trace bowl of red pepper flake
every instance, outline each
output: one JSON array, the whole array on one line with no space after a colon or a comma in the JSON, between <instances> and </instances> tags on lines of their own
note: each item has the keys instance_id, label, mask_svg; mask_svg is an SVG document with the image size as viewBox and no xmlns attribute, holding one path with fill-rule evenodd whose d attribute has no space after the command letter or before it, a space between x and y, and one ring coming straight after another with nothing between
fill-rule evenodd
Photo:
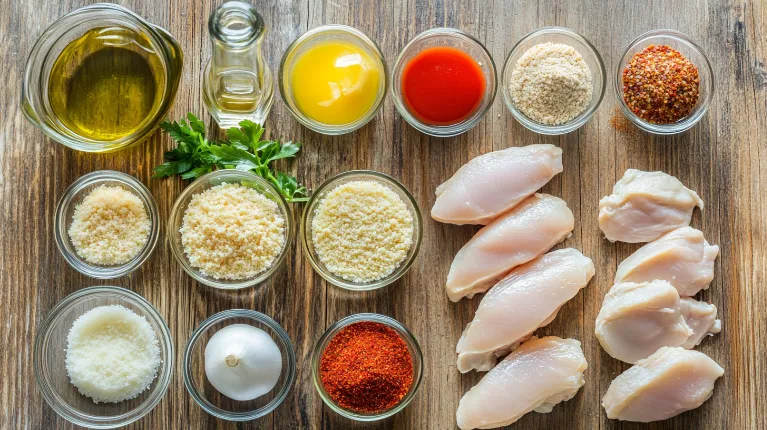
<instances>
[{"instance_id":1,"label":"bowl of red pepper flake","mask_svg":"<svg viewBox=\"0 0 767 430\"><path fill-rule=\"evenodd\" d=\"M714 91L713 72L709 61L702 49L684 34L673 30L654 30L642 35L632 42L624 53L619 63L616 79L616 89L622 110L625 116L641 129L656 134L676 134L690 129L704 116L713 97Z\"/></svg>"},{"instance_id":2,"label":"bowl of red pepper flake","mask_svg":"<svg viewBox=\"0 0 767 430\"><path fill-rule=\"evenodd\" d=\"M348 316L332 325L318 342L313 352L312 361L314 383L323 401L333 410L343 416L358 421L376 421L393 415L405 408L414 397L420 385L423 369L423 359L420 347L414 336L399 322L387 316L369 313Z\"/></svg>"}]
</instances>

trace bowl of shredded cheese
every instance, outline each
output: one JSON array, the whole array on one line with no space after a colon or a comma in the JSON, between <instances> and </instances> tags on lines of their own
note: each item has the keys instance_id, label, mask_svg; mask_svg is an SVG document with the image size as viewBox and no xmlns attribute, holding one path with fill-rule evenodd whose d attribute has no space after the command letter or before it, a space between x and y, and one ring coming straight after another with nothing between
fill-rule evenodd
<instances>
[{"instance_id":1,"label":"bowl of shredded cheese","mask_svg":"<svg viewBox=\"0 0 767 430\"><path fill-rule=\"evenodd\" d=\"M53 410L65 419L79 426L104 429L124 426L145 416L161 401L168 389L174 366L174 352L171 334L163 318L149 302L139 295L124 288L109 286L98 286L79 290L65 298L53 308L42 323L35 339L33 363L36 380L43 397Z\"/></svg>"},{"instance_id":2,"label":"bowl of shredded cheese","mask_svg":"<svg viewBox=\"0 0 767 430\"><path fill-rule=\"evenodd\" d=\"M390 176L378 172L361 170L346 172L329 179L316 190L304 209L301 226L304 251L316 272L333 285L352 290L369 290L383 287L395 281L404 275L413 263L419 251L422 234L422 220L418 206L411 194L404 186Z\"/></svg>"},{"instance_id":3,"label":"bowl of shredded cheese","mask_svg":"<svg viewBox=\"0 0 767 430\"><path fill-rule=\"evenodd\" d=\"M293 229L291 213L286 202L276 187L259 176L252 173L229 169L215 171L197 179L181 193L172 208L167 233L173 255L189 275L205 285L222 289L239 289L253 286L265 281L275 273L288 252Z\"/></svg>"},{"instance_id":4,"label":"bowl of shredded cheese","mask_svg":"<svg viewBox=\"0 0 767 430\"><path fill-rule=\"evenodd\" d=\"M112 279L126 275L139 268L150 256L158 240L160 223L157 205L149 190L137 179L122 172L103 170L86 174L73 183L64 193L57 207L54 222L55 239L58 248L68 264L81 273L97 279Z\"/></svg>"}]
</instances>

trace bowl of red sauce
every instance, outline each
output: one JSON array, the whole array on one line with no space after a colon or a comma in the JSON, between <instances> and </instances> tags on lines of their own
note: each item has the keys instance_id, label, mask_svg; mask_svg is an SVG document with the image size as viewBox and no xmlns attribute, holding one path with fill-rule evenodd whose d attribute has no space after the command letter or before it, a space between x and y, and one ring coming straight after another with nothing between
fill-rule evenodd
<instances>
[{"instance_id":1,"label":"bowl of red sauce","mask_svg":"<svg viewBox=\"0 0 767 430\"><path fill-rule=\"evenodd\" d=\"M423 371L423 358L421 349L417 341L407 328L393 318L373 313L362 313L349 316L331 325L318 342L313 351L311 360L314 384L324 403L335 412L351 420L363 422L377 421L392 416L405 408L415 396L421 383Z\"/></svg>"},{"instance_id":2,"label":"bowl of red sauce","mask_svg":"<svg viewBox=\"0 0 767 430\"><path fill-rule=\"evenodd\" d=\"M421 33L409 42L399 55L392 71L391 89L396 108L404 119L419 131L437 137L455 136L468 130L479 122L492 104L497 90L497 79L495 65L490 54L480 41L459 30L450 28L436 28Z\"/></svg>"}]
</instances>

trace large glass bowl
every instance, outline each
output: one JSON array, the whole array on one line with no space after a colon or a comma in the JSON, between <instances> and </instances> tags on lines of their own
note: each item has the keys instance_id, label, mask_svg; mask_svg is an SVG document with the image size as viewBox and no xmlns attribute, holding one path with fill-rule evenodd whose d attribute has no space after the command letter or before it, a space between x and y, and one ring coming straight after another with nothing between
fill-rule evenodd
<instances>
[{"instance_id":1,"label":"large glass bowl","mask_svg":"<svg viewBox=\"0 0 767 430\"><path fill-rule=\"evenodd\" d=\"M287 254L293 234L293 220L287 204L275 186L255 174L231 169L224 169L209 173L197 179L185 189L176 201L172 209L167 229L168 238L173 255L187 273L202 284L219 289L239 289L253 286L265 281L275 273ZM279 210L285 222L284 232L285 240L283 248L270 267L252 278L240 280L232 280L216 279L206 275L192 265L185 253L181 240L180 229L183 223L184 214L193 196L213 187L225 183L237 183L254 189L268 198L276 202Z\"/></svg>"},{"instance_id":2,"label":"large glass bowl","mask_svg":"<svg viewBox=\"0 0 767 430\"><path fill-rule=\"evenodd\" d=\"M192 334L187 344L183 359L184 382L187 390L196 403L209 414L228 421L250 421L267 415L280 405L287 396L294 382L296 374L296 360L293 347L288 335L279 324L269 317L256 311L241 309L234 309L218 313L205 320ZM276 386L268 393L251 401L238 401L230 399L216 390L207 379L204 365L205 347L212 336L218 331L232 324L247 324L263 330L270 335L279 348L282 358L282 371Z\"/></svg>"},{"instance_id":3,"label":"large glass bowl","mask_svg":"<svg viewBox=\"0 0 767 430\"><path fill-rule=\"evenodd\" d=\"M79 272L88 276L99 279L112 279L126 275L137 269L148 259L156 245L159 236L160 222L157 205L149 190L143 184L133 177L121 172L105 170L90 173L83 176L73 183L65 192L57 206L54 222L55 241L59 250L67 262ZM73 219L74 210L93 189L102 185L111 187L118 186L131 192L141 200L148 214L151 226L147 241L143 248L129 261L123 264L111 266L102 266L89 263L78 255L74 246L71 241L68 231Z\"/></svg>"},{"instance_id":4,"label":"large glass bowl","mask_svg":"<svg viewBox=\"0 0 767 430\"><path fill-rule=\"evenodd\" d=\"M692 128L706 113L714 95L714 74L708 58L702 49L686 35L675 30L662 29L651 31L643 34L630 43L617 65L615 83L615 89L622 112L631 122L641 129L650 133L662 135L677 134ZM623 97L623 71L630 62L634 55L644 50L650 45L666 45L678 51L688 59L698 70L700 80L698 102L689 115L682 120L669 124L656 124L650 123L640 118L629 109Z\"/></svg>"},{"instance_id":5,"label":"large glass bowl","mask_svg":"<svg viewBox=\"0 0 767 430\"><path fill-rule=\"evenodd\" d=\"M423 372L423 355L419 343L413 334L404 326L396 320L390 317L373 313L361 313L346 317L330 326L319 340L313 350L311 360L314 385L323 401L330 409L343 416L352 420L364 422L378 421L394 415L404 409L414 398L421 384ZM392 408L381 412L373 414L356 412L345 408L337 404L326 391L320 375L320 367L322 356L329 343L343 328L358 322L374 322L383 324L393 329L405 342L412 358L413 368L413 381L410 389L398 404Z\"/></svg>"},{"instance_id":6,"label":"large glass bowl","mask_svg":"<svg viewBox=\"0 0 767 430\"><path fill-rule=\"evenodd\" d=\"M40 326L34 343L34 372L38 386L45 400L57 414L74 424L86 427L101 429L115 428L124 426L141 418L150 412L161 400L167 391L174 367L174 350L169 329L162 317L150 303L136 293L123 288L108 286L98 286L80 290L66 297L52 309ZM120 305L146 318L155 333L159 343L161 363L156 377L148 389L135 398L117 403L94 403L93 400L81 394L70 382L65 363L68 334L75 320L93 308L107 305Z\"/></svg>"},{"instance_id":7,"label":"large glass bowl","mask_svg":"<svg viewBox=\"0 0 767 430\"><path fill-rule=\"evenodd\" d=\"M362 170L345 172L329 179L316 189L304 209L301 224L301 233L304 251L311 265L324 279L337 286L350 290L360 291L377 289L392 283L404 275L413 263L419 251L422 237L422 219L417 203L408 190L392 177L378 172ZM328 193L340 185L356 181L372 181L382 184L398 194L413 217L413 234L412 243L405 258L395 270L388 276L377 281L362 283L352 282L334 274L324 265L315 249L312 237L312 224L318 206Z\"/></svg>"},{"instance_id":8,"label":"large glass bowl","mask_svg":"<svg viewBox=\"0 0 767 430\"><path fill-rule=\"evenodd\" d=\"M528 129L541 134L550 135L559 135L568 133L576 130L586 123L594 115L602 100L605 92L606 74L604 63L598 51L587 39L572 30L561 27L544 27L530 33L521 39L512 49L505 62L502 77L502 90L505 105L517 121ZM566 123L557 125L548 125L532 120L516 107L511 95L510 84L512 73L517 63L524 53L534 46L548 42L566 44L576 49L581 55L591 72L593 89L590 102L580 114Z\"/></svg>"}]
</instances>

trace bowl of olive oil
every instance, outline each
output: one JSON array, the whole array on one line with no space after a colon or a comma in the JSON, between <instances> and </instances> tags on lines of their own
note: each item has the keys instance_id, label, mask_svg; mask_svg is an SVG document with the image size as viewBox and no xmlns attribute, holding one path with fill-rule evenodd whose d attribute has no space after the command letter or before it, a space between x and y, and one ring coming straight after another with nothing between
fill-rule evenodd
<instances>
[{"instance_id":1,"label":"bowl of olive oil","mask_svg":"<svg viewBox=\"0 0 767 430\"><path fill-rule=\"evenodd\" d=\"M86 152L103 152L114 151L145 140L153 133L172 105L179 83L183 59L179 43L164 30L149 23L129 10L113 4L94 4L77 10L61 18L49 27L35 44L29 58L24 78L23 95L23 110L27 118L51 138L69 147Z\"/></svg>"}]
</instances>

